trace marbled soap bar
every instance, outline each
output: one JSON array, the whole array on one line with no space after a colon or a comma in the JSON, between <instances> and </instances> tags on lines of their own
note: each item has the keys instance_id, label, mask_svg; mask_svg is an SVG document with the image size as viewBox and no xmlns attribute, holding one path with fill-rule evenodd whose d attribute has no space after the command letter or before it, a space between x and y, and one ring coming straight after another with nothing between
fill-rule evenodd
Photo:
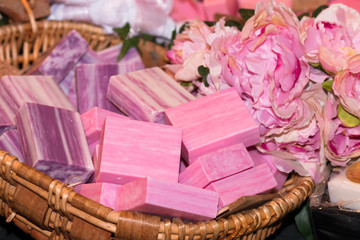
<instances>
[{"instance_id":1,"label":"marbled soap bar","mask_svg":"<svg viewBox=\"0 0 360 240\"><path fill-rule=\"evenodd\" d=\"M41 59L41 62L37 62L27 73L33 75L49 75L54 76L55 80L60 83L73 67L86 52L89 48L88 42L75 30L72 30L50 51L48 55Z\"/></svg>"},{"instance_id":2,"label":"marbled soap bar","mask_svg":"<svg viewBox=\"0 0 360 240\"><path fill-rule=\"evenodd\" d=\"M182 184L157 179L148 177L131 182L120 187L117 194L116 210L125 210L134 211L171 217L180 217L186 219L198 221L204 221L212 219L216 217L218 200L218 193Z\"/></svg>"},{"instance_id":3,"label":"marbled soap bar","mask_svg":"<svg viewBox=\"0 0 360 240\"><path fill-rule=\"evenodd\" d=\"M74 189L75 191L83 196L95 201L105 206L115 209L117 192L121 185L114 184L108 183L86 183L88 184L83 184L75 186Z\"/></svg>"},{"instance_id":4,"label":"marbled soap bar","mask_svg":"<svg viewBox=\"0 0 360 240\"><path fill-rule=\"evenodd\" d=\"M115 112L120 112L118 108L113 105L106 97L110 77L116 75L134 71L139 70L136 66L132 64L128 64L125 60L120 63L114 64L82 64L76 67L76 80L79 112L83 113L87 111L91 108L95 106Z\"/></svg>"},{"instance_id":5,"label":"marbled soap bar","mask_svg":"<svg viewBox=\"0 0 360 240\"><path fill-rule=\"evenodd\" d=\"M101 136L99 154L99 167L95 169L96 182L107 182L120 184L124 184L139 178L148 176L174 182L178 181L180 158L182 132L180 128L128 119L107 117L105 121Z\"/></svg>"},{"instance_id":6,"label":"marbled soap bar","mask_svg":"<svg viewBox=\"0 0 360 240\"><path fill-rule=\"evenodd\" d=\"M99 144L100 140L100 136L104 121L107 116L117 117L122 118L127 118L127 117L121 114L112 112L101 108L95 107L93 107L88 111L80 115L84 130L87 142L89 146L90 155L91 154L92 154L96 145Z\"/></svg>"},{"instance_id":7,"label":"marbled soap bar","mask_svg":"<svg viewBox=\"0 0 360 240\"><path fill-rule=\"evenodd\" d=\"M79 113L69 110L31 103L25 103L20 109L16 116L16 122L21 144L23 151L25 163L52 177L61 181L70 183L79 182L85 183L94 171L94 168L88 148Z\"/></svg>"},{"instance_id":8,"label":"marbled soap bar","mask_svg":"<svg viewBox=\"0 0 360 240\"><path fill-rule=\"evenodd\" d=\"M268 165L272 172L277 183L276 189L281 190L288 176L288 173L280 172L276 167L273 162L273 160L275 157L269 154L265 154L260 152L255 148L257 147L249 147L248 150L249 154L253 161L255 166L257 166L265 163Z\"/></svg>"},{"instance_id":9,"label":"marbled soap bar","mask_svg":"<svg viewBox=\"0 0 360 240\"><path fill-rule=\"evenodd\" d=\"M222 14L229 15L233 16L236 15L238 8L237 0L204 0L203 3L208 20L213 21L214 21L215 18L215 14L219 13Z\"/></svg>"},{"instance_id":10,"label":"marbled soap bar","mask_svg":"<svg viewBox=\"0 0 360 240\"><path fill-rule=\"evenodd\" d=\"M239 198L243 196L254 195L264 192L273 188L277 186L277 182L273 176L270 168L265 164L263 164L244 171L223 179L219 180L208 185L205 189L211 190L219 193L219 209L221 209L225 206L233 202Z\"/></svg>"},{"instance_id":11,"label":"marbled soap bar","mask_svg":"<svg viewBox=\"0 0 360 240\"><path fill-rule=\"evenodd\" d=\"M200 157L210 152L213 152L225 147L240 143L243 143L246 147L257 144L260 140L259 127L258 123L254 120L251 114L234 88L230 88L172 108L165 110L166 122L171 125L183 128L183 143L182 156L190 164Z\"/></svg>"},{"instance_id":12,"label":"marbled soap bar","mask_svg":"<svg viewBox=\"0 0 360 240\"><path fill-rule=\"evenodd\" d=\"M121 63L126 62L130 67L131 65L136 69L144 69L145 67L141 58L141 57L138 52L135 48L131 48L125 56L119 61L117 60L122 46L122 44L119 44L105 49L101 51L97 52L98 56L101 58L104 63Z\"/></svg>"},{"instance_id":13,"label":"marbled soap bar","mask_svg":"<svg viewBox=\"0 0 360 240\"><path fill-rule=\"evenodd\" d=\"M255 166L247 151L244 145L241 143L228 147L224 148L214 152L209 153L200 157L184 170L179 176L179 183L181 183L201 188L205 188L210 183L224 178L240 172Z\"/></svg>"},{"instance_id":14,"label":"marbled soap bar","mask_svg":"<svg viewBox=\"0 0 360 240\"><path fill-rule=\"evenodd\" d=\"M53 106L71 110L75 110L73 106L55 81L53 77L49 76L15 76L6 75L1 78L0 83L0 128L15 127L15 115L24 102L30 102Z\"/></svg>"},{"instance_id":15,"label":"marbled soap bar","mask_svg":"<svg viewBox=\"0 0 360 240\"><path fill-rule=\"evenodd\" d=\"M187 102L195 99L193 95L186 91L181 85L176 82L162 70L158 67L154 67L146 69L119 75L111 77L107 93L107 98L121 110L131 118L151 122L160 123L164 123L164 110Z\"/></svg>"},{"instance_id":16,"label":"marbled soap bar","mask_svg":"<svg viewBox=\"0 0 360 240\"><path fill-rule=\"evenodd\" d=\"M18 133L16 129L12 129L12 130L7 131L0 136L0 149L1 149L8 152L10 154L17 157L20 162L23 162L23 155L20 141Z\"/></svg>"},{"instance_id":17,"label":"marbled soap bar","mask_svg":"<svg viewBox=\"0 0 360 240\"><path fill-rule=\"evenodd\" d=\"M170 14L171 18L175 20L177 22L183 22L195 19L197 18L204 21L208 20L206 14L202 1L190 1L178 0L174 0L173 3L174 5L172 10Z\"/></svg>"}]
</instances>

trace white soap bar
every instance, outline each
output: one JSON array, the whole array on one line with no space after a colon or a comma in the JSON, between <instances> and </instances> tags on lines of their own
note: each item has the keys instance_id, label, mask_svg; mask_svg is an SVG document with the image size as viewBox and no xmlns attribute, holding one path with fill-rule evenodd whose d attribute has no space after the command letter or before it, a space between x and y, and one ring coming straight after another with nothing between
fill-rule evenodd
<instances>
[{"instance_id":1,"label":"white soap bar","mask_svg":"<svg viewBox=\"0 0 360 240\"><path fill-rule=\"evenodd\" d=\"M360 179L359 175L360 171L360 161L357 162L348 167L344 169L337 175L331 178L328 184L328 189L329 193L330 201L335 204L339 204L343 207L355 210L360 210Z\"/></svg>"}]
</instances>

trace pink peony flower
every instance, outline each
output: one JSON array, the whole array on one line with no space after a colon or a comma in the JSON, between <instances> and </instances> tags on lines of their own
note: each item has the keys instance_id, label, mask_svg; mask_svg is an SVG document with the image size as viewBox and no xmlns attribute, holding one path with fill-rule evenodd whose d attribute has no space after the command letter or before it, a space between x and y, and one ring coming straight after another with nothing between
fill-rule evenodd
<instances>
[{"instance_id":1,"label":"pink peony flower","mask_svg":"<svg viewBox=\"0 0 360 240\"><path fill-rule=\"evenodd\" d=\"M317 64L321 64L322 68L330 74L334 75L344 68L347 59L356 52L360 50L360 15L357 11L342 4L334 4L324 10L315 18L310 18L306 17L301 20L301 38L306 50L306 57L310 63Z\"/></svg>"}]
</instances>

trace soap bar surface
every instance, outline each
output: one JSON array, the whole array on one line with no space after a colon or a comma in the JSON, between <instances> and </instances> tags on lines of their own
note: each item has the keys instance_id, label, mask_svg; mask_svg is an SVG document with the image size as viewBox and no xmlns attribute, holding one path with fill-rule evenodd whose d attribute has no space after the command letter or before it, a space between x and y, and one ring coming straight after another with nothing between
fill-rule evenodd
<instances>
[{"instance_id":1,"label":"soap bar surface","mask_svg":"<svg viewBox=\"0 0 360 240\"><path fill-rule=\"evenodd\" d=\"M144 121L159 123L164 123L164 110L187 102L195 99L195 97L188 92L179 84L158 67L154 67L146 69L119 75L111 77L107 93L107 98L127 115L131 118Z\"/></svg>"},{"instance_id":2,"label":"soap bar surface","mask_svg":"<svg viewBox=\"0 0 360 240\"><path fill-rule=\"evenodd\" d=\"M231 176L212 183L208 185L205 189L213 190L219 193L219 209L233 202L239 198L243 196L254 195L264 192L273 188L277 186L277 182L274 178L270 169L266 164L263 164L247 170Z\"/></svg>"},{"instance_id":3,"label":"soap bar surface","mask_svg":"<svg viewBox=\"0 0 360 240\"><path fill-rule=\"evenodd\" d=\"M161 180L153 178L143 178L124 185L118 190L116 205L116 210L124 210L137 211L145 213L154 214L170 217L181 217L189 220L204 221L216 218L218 198L218 193L182 184L169 182L165 180Z\"/></svg>"},{"instance_id":4,"label":"soap bar surface","mask_svg":"<svg viewBox=\"0 0 360 240\"><path fill-rule=\"evenodd\" d=\"M55 80L60 83L73 67L86 52L89 48L88 42L75 30L72 30L59 42L41 62L33 65L32 69L29 70L28 74L37 75L41 74L54 76Z\"/></svg>"},{"instance_id":5,"label":"soap bar surface","mask_svg":"<svg viewBox=\"0 0 360 240\"><path fill-rule=\"evenodd\" d=\"M94 171L94 169L79 114L78 112L38 104L30 103L25 103L20 109L16 117L16 121L21 143L23 150L25 163L50 176L63 182L71 181L68 183L79 182L85 183Z\"/></svg>"},{"instance_id":6,"label":"soap bar surface","mask_svg":"<svg viewBox=\"0 0 360 240\"><path fill-rule=\"evenodd\" d=\"M210 183L224 178L245 170L250 168L254 166L253 162L248 153L244 145L241 143L213 152L209 153L199 158L195 161L182 172L179 176L179 183L181 183L201 188L205 188Z\"/></svg>"},{"instance_id":7,"label":"soap bar surface","mask_svg":"<svg viewBox=\"0 0 360 240\"><path fill-rule=\"evenodd\" d=\"M243 143L246 147L257 144L260 140L259 125L253 118L247 108L234 88L230 88L202 97L190 102L165 110L166 122L171 125L183 128L183 147L182 156L190 164L198 158L206 154L234 144Z\"/></svg>"},{"instance_id":8,"label":"soap bar surface","mask_svg":"<svg viewBox=\"0 0 360 240\"><path fill-rule=\"evenodd\" d=\"M178 180L180 159L181 143L181 129L175 127L121 118L107 117L105 121L101 136L99 154L99 168L95 169L96 182L107 182L120 184L124 184L133 180L149 176L154 177L168 181L177 182Z\"/></svg>"},{"instance_id":9,"label":"soap bar surface","mask_svg":"<svg viewBox=\"0 0 360 240\"><path fill-rule=\"evenodd\" d=\"M23 155L20 141L18 133L16 129L12 129L12 130L7 131L1 135L0 136L0 149L1 149L8 152L10 154L17 157L20 162L23 162Z\"/></svg>"}]
</instances>

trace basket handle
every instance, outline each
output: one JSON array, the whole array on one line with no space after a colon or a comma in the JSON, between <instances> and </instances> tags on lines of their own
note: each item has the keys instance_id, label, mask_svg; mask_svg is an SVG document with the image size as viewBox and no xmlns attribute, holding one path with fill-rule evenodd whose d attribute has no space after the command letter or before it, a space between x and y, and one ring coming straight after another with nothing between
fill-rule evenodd
<instances>
[{"instance_id":1,"label":"basket handle","mask_svg":"<svg viewBox=\"0 0 360 240\"><path fill-rule=\"evenodd\" d=\"M33 34L36 35L37 31L37 27L34 14L32 10L31 6L34 6L35 3L34 0L21 0L21 2L23 5L28 15ZM30 1L31 7L29 4Z\"/></svg>"}]
</instances>

